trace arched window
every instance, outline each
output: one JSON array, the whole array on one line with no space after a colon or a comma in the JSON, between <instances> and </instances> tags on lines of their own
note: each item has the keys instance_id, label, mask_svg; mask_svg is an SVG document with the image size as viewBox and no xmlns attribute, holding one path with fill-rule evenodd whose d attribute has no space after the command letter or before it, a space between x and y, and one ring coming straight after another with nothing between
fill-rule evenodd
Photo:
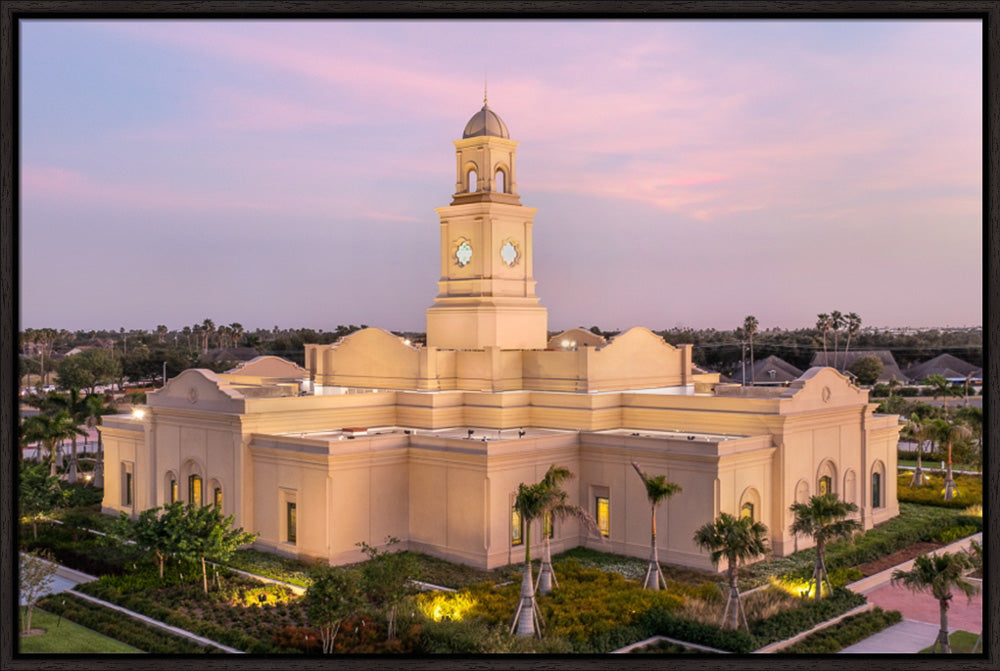
<instances>
[{"instance_id":1,"label":"arched window","mask_svg":"<svg viewBox=\"0 0 1000 671\"><path fill-rule=\"evenodd\" d=\"M199 506L203 505L202 498L202 479L198 474L193 474L188 477L188 503L195 506Z\"/></svg>"},{"instance_id":2,"label":"arched window","mask_svg":"<svg viewBox=\"0 0 1000 671\"><path fill-rule=\"evenodd\" d=\"M829 459L824 459L817 470L816 481L817 494L821 496L835 493L840 494L836 490L836 484L837 472L833 462Z\"/></svg>"},{"instance_id":3,"label":"arched window","mask_svg":"<svg viewBox=\"0 0 1000 671\"><path fill-rule=\"evenodd\" d=\"M761 498L759 492L753 487L747 487L740 496L740 500L739 514L740 518L746 517L750 518L753 522L759 521L756 515L762 510L761 505Z\"/></svg>"},{"instance_id":4,"label":"arched window","mask_svg":"<svg viewBox=\"0 0 1000 671\"><path fill-rule=\"evenodd\" d=\"M523 543L523 523L521 513L517 509L512 507L511 518L511 545L519 545Z\"/></svg>"},{"instance_id":5,"label":"arched window","mask_svg":"<svg viewBox=\"0 0 1000 671\"><path fill-rule=\"evenodd\" d=\"M478 190L478 177L477 173L475 169L471 169L467 174L467 192L474 192Z\"/></svg>"},{"instance_id":6,"label":"arched window","mask_svg":"<svg viewBox=\"0 0 1000 671\"><path fill-rule=\"evenodd\" d=\"M501 169L497 169L495 176L495 190L502 193L507 193L506 182L506 177L505 172Z\"/></svg>"},{"instance_id":7,"label":"arched window","mask_svg":"<svg viewBox=\"0 0 1000 671\"><path fill-rule=\"evenodd\" d=\"M213 491L213 503L215 507L221 511L223 502L222 488L220 486L216 486Z\"/></svg>"},{"instance_id":8,"label":"arched window","mask_svg":"<svg viewBox=\"0 0 1000 671\"><path fill-rule=\"evenodd\" d=\"M881 492L882 486L881 477L881 473L877 472L872 474L872 507L877 508L881 507Z\"/></svg>"},{"instance_id":9,"label":"arched window","mask_svg":"<svg viewBox=\"0 0 1000 671\"><path fill-rule=\"evenodd\" d=\"M746 502L741 506L740 515L741 518L748 518L752 521L755 521L754 514L754 504L750 502Z\"/></svg>"},{"instance_id":10,"label":"arched window","mask_svg":"<svg viewBox=\"0 0 1000 671\"><path fill-rule=\"evenodd\" d=\"M179 486L176 474L172 471L168 471L165 475L164 482L167 503L173 503L177 501L179 497Z\"/></svg>"},{"instance_id":11,"label":"arched window","mask_svg":"<svg viewBox=\"0 0 1000 671\"><path fill-rule=\"evenodd\" d=\"M832 480L830 476L824 475L819 478L818 487L818 495L823 496L832 493Z\"/></svg>"}]
</instances>

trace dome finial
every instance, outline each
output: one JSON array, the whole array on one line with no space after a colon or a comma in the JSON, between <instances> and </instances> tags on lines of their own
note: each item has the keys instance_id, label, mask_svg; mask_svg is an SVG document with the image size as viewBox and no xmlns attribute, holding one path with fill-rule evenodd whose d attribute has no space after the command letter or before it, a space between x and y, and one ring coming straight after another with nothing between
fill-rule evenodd
<instances>
[{"instance_id":1,"label":"dome finial","mask_svg":"<svg viewBox=\"0 0 1000 671\"><path fill-rule=\"evenodd\" d=\"M488 73L484 72L484 108L488 104L487 100L488 98L487 94L488 88Z\"/></svg>"}]
</instances>

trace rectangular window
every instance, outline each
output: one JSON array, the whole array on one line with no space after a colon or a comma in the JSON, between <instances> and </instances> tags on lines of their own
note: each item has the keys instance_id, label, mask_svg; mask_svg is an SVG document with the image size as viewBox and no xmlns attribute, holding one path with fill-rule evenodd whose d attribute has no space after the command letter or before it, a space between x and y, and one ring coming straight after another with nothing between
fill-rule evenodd
<instances>
[{"instance_id":1,"label":"rectangular window","mask_svg":"<svg viewBox=\"0 0 1000 671\"><path fill-rule=\"evenodd\" d=\"M192 505L201 507L202 503L202 481L199 475L190 475L189 478L188 502Z\"/></svg>"},{"instance_id":2,"label":"rectangular window","mask_svg":"<svg viewBox=\"0 0 1000 671\"><path fill-rule=\"evenodd\" d=\"M543 535L545 538L552 539L554 536L554 530L553 517L551 512L545 512L543 519Z\"/></svg>"},{"instance_id":3,"label":"rectangular window","mask_svg":"<svg viewBox=\"0 0 1000 671\"><path fill-rule=\"evenodd\" d=\"M130 507L133 503L133 497L134 493L133 488L133 474L130 472L125 472L125 481L123 486L124 500L123 504Z\"/></svg>"},{"instance_id":4,"label":"rectangular window","mask_svg":"<svg viewBox=\"0 0 1000 671\"><path fill-rule=\"evenodd\" d=\"M881 473L872 473L872 507L877 508L881 507Z\"/></svg>"},{"instance_id":5,"label":"rectangular window","mask_svg":"<svg viewBox=\"0 0 1000 671\"><path fill-rule=\"evenodd\" d=\"M121 500L122 506L133 506L134 498L134 488L133 471L134 465L130 462L121 462Z\"/></svg>"},{"instance_id":6,"label":"rectangular window","mask_svg":"<svg viewBox=\"0 0 1000 671\"><path fill-rule=\"evenodd\" d=\"M608 537L610 532L610 511L609 498L604 496L598 496L596 499L596 513L595 515L598 527L603 536Z\"/></svg>"},{"instance_id":7,"label":"rectangular window","mask_svg":"<svg viewBox=\"0 0 1000 671\"><path fill-rule=\"evenodd\" d=\"M824 496L831 493L831 478L828 476L822 476L819 480L819 495Z\"/></svg>"},{"instance_id":8,"label":"rectangular window","mask_svg":"<svg viewBox=\"0 0 1000 671\"><path fill-rule=\"evenodd\" d=\"M512 508L511 517L511 545L514 546L519 545L523 543L523 521L520 513L516 508Z\"/></svg>"},{"instance_id":9,"label":"rectangular window","mask_svg":"<svg viewBox=\"0 0 1000 671\"><path fill-rule=\"evenodd\" d=\"M179 488L177 480L170 480L170 503L175 503L179 498Z\"/></svg>"},{"instance_id":10,"label":"rectangular window","mask_svg":"<svg viewBox=\"0 0 1000 671\"><path fill-rule=\"evenodd\" d=\"M741 510L741 518L747 517L752 521L754 521L754 506L752 502L747 502L742 505Z\"/></svg>"},{"instance_id":11,"label":"rectangular window","mask_svg":"<svg viewBox=\"0 0 1000 671\"><path fill-rule=\"evenodd\" d=\"M286 502L286 541L293 544L296 543L297 537L296 502Z\"/></svg>"},{"instance_id":12,"label":"rectangular window","mask_svg":"<svg viewBox=\"0 0 1000 671\"><path fill-rule=\"evenodd\" d=\"M221 511L222 507L222 491L221 487L215 487L213 494L213 498L214 506Z\"/></svg>"}]
</instances>

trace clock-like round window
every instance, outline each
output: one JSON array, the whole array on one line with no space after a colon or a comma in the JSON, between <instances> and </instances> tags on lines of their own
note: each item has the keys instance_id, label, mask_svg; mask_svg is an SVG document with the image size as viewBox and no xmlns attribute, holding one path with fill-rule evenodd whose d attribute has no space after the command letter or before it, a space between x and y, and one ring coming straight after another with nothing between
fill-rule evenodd
<instances>
[{"instance_id":1,"label":"clock-like round window","mask_svg":"<svg viewBox=\"0 0 1000 671\"><path fill-rule=\"evenodd\" d=\"M500 255L502 260L507 266L511 267L515 264L519 257L519 252L515 243L508 240L502 246L500 250Z\"/></svg>"},{"instance_id":2,"label":"clock-like round window","mask_svg":"<svg viewBox=\"0 0 1000 671\"><path fill-rule=\"evenodd\" d=\"M472 257L472 247L468 241L463 240L457 247L455 253L455 257L458 265L463 267L469 263Z\"/></svg>"}]
</instances>

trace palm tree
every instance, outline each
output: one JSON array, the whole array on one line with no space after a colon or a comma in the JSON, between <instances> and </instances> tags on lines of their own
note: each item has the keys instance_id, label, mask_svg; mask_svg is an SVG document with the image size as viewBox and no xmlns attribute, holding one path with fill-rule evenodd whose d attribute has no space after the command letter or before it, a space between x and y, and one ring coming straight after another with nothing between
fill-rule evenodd
<instances>
[{"instance_id":1,"label":"palm tree","mask_svg":"<svg viewBox=\"0 0 1000 671\"><path fill-rule=\"evenodd\" d=\"M982 545L973 539L967 552L973 569L982 572L984 567L983 560L983 550ZM982 631L978 637L970 652L974 653L980 648L982 641Z\"/></svg>"},{"instance_id":2,"label":"palm tree","mask_svg":"<svg viewBox=\"0 0 1000 671\"><path fill-rule=\"evenodd\" d=\"M932 374L927 376L922 380L922 384L934 387L934 398L936 399L939 395L942 397L945 413L947 413L947 397L952 394L951 386L947 379L942 374Z\"/></svg>"},{"instance_id":3,"label":"palm tree","mask_svg":"<svg viewBox=\"0 0 1000 671\"><path fill-rule=\"evenodd\" d=\"M847 336L844 353L845 353L845 365L846 363L847 355L852 337L859 332L862 322L860 316L854 312L846 314Z\"/></svg>"},{"instance_id":4,"label":"palm tree","mask_svg":"<svg viewBox=\"0 0 1000 671\"><path fill-rule=\"evenodd\" d=\"M816 558L813 573L808 584L816 584L815 600L821 599L821 583L824 578L831 593L832 589L825 563L825 548L828 543L839 539L851 537L862 528L857 520L847 519L849 514L857 512L858 508L856 504L843 501L833 492L822 495L812 496L807 503L795 502L789 507L794 516L791 528L792 533L811 536L816 542Z\"/></svg>"},{"instance_id":5,"label":"palm tree","mask_svg":"<svg viewBox=\"0 0 1000 671\"><path fill-rule=\"evenodd\" d=\"M953 442L972 437L972 431L966 426L959 422L950 422L938 419L935 423L939 441L946 443L947 447L946 474L944 486L944 500L952 500L956 492L955 484L953 478L952 450Z\"/></svg>"},{"instance_id":6,"label":"palm tree","mask_svg":"<svg viewBox=\"0 0 1000 671\"><path fill-rule=\"evenodd\" d=\"M830 316L824 312L817 315L816 329L821 333L824 353L824 365L829 367L829 362L826 343L826 333L830 330L831 326Z\"/></svg>"},{"instance_id":7,"label":"palm tree","mask_svg":"<svg viewBox=\"0 0 1000 671\"><path fill-rule=\"evenodd\" d=\"M229 325L233 335L234 340L233 345L234 347L238 347L241 339L244 332L244 327L239 322L234 322Z\"/></svg>"},{"instance_id":8,"label":"palm tree","mask_svg":"<svg viewBox=\"0 0 1000 671\"><path fill-rule=\"evenodd\" d=\"M934 646L941 645L941 653L951 653L948 637L948 622L947 613L950 601L953 597L952 588L956 588L970 598L979 591L979 587L969 581L964 575L966 571L974 566L972 559L964 552L951 553L918 556L909 572L897 568L893 573L891 581L893 585L901 585L913 592L923 591L929 588L932 594L939 601L940 627Z\"/></svg>"},{"instance_id":9,"label":"palm tree","mask_svg":"<svg viewBox=\"0 0 1000 671\"><path fill-rule=\"evenodd\" d=\"M753 371L754 363L753 340L753 335L757 332L759 324L757 319L754 315L750 315L745 318L743 325L743 330L749 340L751 368L751 386L754 386L754 378Z\"/></svg>"},{"instance_id":10,"label":"palm tree","mask_svg":"<svg viewBox=\"0 0 1000 671\"><path fill-rule=\"evenodd\" d=\"M531 522L543 514L550 494L546 485L542 482L531 485L520 484L513 508L519 512L524 527L525 545L525 566L522 578L521 594L511 623L510 634L515 632L520 636L541 635L540 631L543 623L540 611L535 601L530 556L530 532Z\"/></svg>"},{"instance_id":11,"label":"palm tree","mask_svg":"<svg viewBox=\"0 0 1000 671\"><path fill-rule=\"evenodd\" d=\"M677 483L666 481L666 475L651 476L644 473L635 461L632 465L642 480L651 506L651 548L649 564L644 581L643 588L658 590L662 582L663 589L667 588L665 579L658 561L656 538L656 509L661 502L671 497L683 489Z\"/></svg>"},{"instance_id":12,"label":"palm tree","mask_svg":"<svg viewBox=\"0 0 1000 671\"><path fill-rule=\"evenodd\" d=\"M202 322L202 327L204 335L204 347L203 352L207 353L210 339L215 330L215 325L213 320L207 318Z\"/></svg>"},{"instance_id":13,"label":"palm tree","mask_svg":"<svg viewBox=\"0 0 1000 671\"><path fill-rule=\"evenodd\" d=\"M917 443L917 463L912 477L910 483L911 487L924 485L924 475L922 467L922 462L923 444L926 438L927 433L927 429L923 420L915 412L907 422L906 429L910 435Z\"/></svg>"},{"instance_id":14,"label":"palm tree","mask_svg":"<svg viewBox=\"0 0 1000 671\"><path fill-rule=\"evenodd\" d=\"M580 506L568 503L568 494L559 486L563 481L574 476L568 469L558 467L553 464L547 471L540 483L546 490L543 499L542 519L552 521L569 517L575 517L592 533L600 536L596 521L585 511ZM558 581L552 566L549 534L543 532L543 556L537 581L535 588L539 594L549 594L554 586L558 588Z\"/></svg>"},{"instance_id":15,"label":"palm tree","mask_svg":"<svg viewBox=\"0 0 1000 671\"><path fill-rule=\"evenodd\" d=\"M59 396L58 405L61 409L65 410L74 421L78 425L86 421L86 408L83 397L81 397L79 389L71 387L68 394ZM73 433L71 437L72 441L72 453L67 478L68 483L75 483L77 480L77 433Z\"/></svg>"},{"instance_id":16,"label":"palm tree","mask_svg":"<svg viewBox=\"0 0 1000 671\"><path fill-rule=\"evenodd\" d=\"M739 617L742 613L743 625L749 630L738 587L738 566L740 562L745 563L767 553L767 528L762 522L754 522L751 517L738 518L723 512L712 522L707 523L695 531L694 540L698 546L711 552L711 560L715 566L724 557L727 562L727 576L730 589L721 624L725 626L727 615L730 616L730 628L735 629L739 628Z\"/></svg>"},{"instance_id":17,"label":"palm tree","mask_svg":"<svg viewBox=\"0 0 1000 671\"><path fill-rule=\"evenodd\" d=\"M67 411L61 410L51 416L41 413L25 419L22 425L23 439L25 443L36 442L42 443L48 451L50 463L50 477L57 477L56 450L57 443L74 435L85 435L84 431L80 430L74 420Z\"/></svg>"},{"instance_id":18,"label":"palm tree","mask_svg":"<svg viewBox=\"0 0 1000 671\"><path fill-rule=\"evenodd\" d=\"M834 367L840 370L839 365L838 351L839 331L844 325L845 323L844 317L841 312L835 310L830 313L830 323L834 336Z\"/></svg>"},{"instance_id":19,"label":"palm tree","mask_svg":"<svg viewBox=\"0 0 1000 671\"><path fill-rule=\"evenodd\" d=\"M86 408L86 415L85 422L88 428L95 428L101 426L101 416L116 412L108 406L103 396L96 394L90 394L84 400ZM104 484L103 477L103 445L100 431L98 431L98 455L93 474L92 485L99 488L103 488Z\"/></svg>"}]
</instances>

